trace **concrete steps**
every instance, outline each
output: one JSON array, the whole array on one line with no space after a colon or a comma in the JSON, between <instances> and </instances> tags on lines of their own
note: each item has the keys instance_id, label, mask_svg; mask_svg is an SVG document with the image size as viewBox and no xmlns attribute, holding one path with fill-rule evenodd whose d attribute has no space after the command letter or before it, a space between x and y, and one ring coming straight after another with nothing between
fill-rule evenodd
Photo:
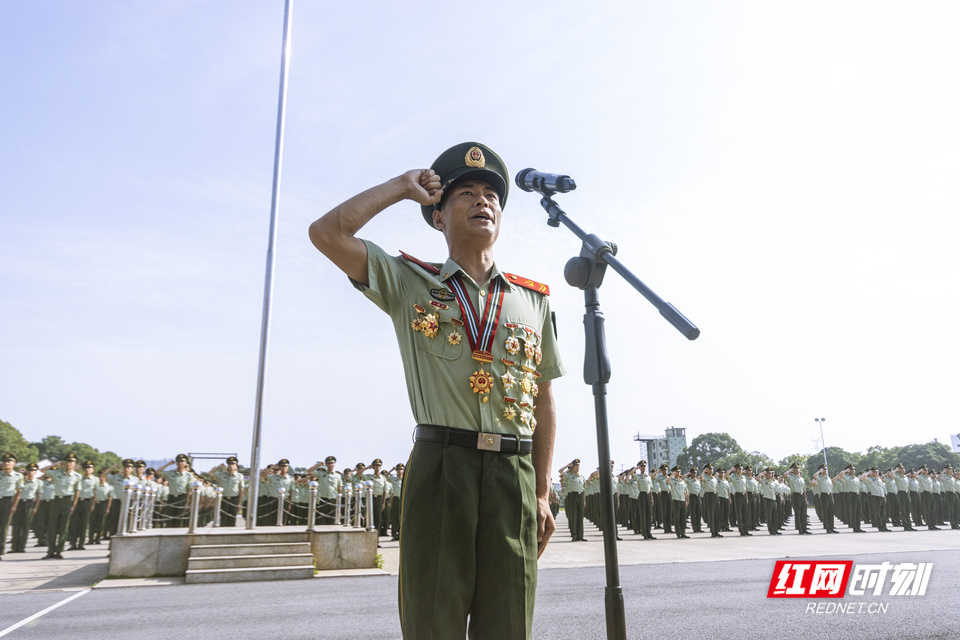
<instances>
[{"instance_id":1,"label":"concrete steps","mask_svg":"<svg viewBox=\"0 0 960 640\"><path fill-rule=\"evenodd\" d=\"M309 538L306 532L271 532L267 533L227 534L199 536L191 546L185 576L185 583L214 583L248 581L302 579L314 577L314 567Z\"/></svg>"}]
</instances>

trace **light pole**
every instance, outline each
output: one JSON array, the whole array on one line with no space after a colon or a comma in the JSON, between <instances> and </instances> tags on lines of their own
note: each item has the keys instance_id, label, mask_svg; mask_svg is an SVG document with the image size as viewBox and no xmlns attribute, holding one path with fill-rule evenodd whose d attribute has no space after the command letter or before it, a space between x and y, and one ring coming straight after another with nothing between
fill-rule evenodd
<instances>
[{"instance_id":1,"label":"light pole","mask_svg":"<svg viewBox=\"0 0 960 640\"><path fill-rule=\"evenodd\" d=\"M827 418L815 418L815 420L819 425L821 433L821 441L824 459L824 464L827 475L829 478L829 471L828 467L825 447L825 443L823 435L823 424Z\"/></svg>"}]
</instances>

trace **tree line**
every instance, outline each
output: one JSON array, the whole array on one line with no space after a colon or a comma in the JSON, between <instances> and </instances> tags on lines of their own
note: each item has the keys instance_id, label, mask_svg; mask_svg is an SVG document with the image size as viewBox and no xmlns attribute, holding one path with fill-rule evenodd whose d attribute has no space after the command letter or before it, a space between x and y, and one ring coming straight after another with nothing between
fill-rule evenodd
<instances>
[{"instance_id":1,"label":"tree line","mask_svg":"<svg viewBox=\"0 0 960 640\"><path fill-rule=\"evenodd\" d=\"M745 451L735 439L726 433L707 433L696 436L678 457L677 464L684 470L694 467L699 471L708 462L727 469L738 462L758 468L773 467L778 474L786 472L795 461L809 479L824 461L824 449L812 454L791 454L777 462L760 451ZM932 470L940 471L949 462L955 469L960 467L960 455L952 451L945 443L933 442L894 447L870 446L865 453L847 451L839 447L826 447L826 464L832 476L852 463L860 470L875 466L882 471L901 463L908 469L916 469L925 464Z\"/></svg>"}]
</instances>

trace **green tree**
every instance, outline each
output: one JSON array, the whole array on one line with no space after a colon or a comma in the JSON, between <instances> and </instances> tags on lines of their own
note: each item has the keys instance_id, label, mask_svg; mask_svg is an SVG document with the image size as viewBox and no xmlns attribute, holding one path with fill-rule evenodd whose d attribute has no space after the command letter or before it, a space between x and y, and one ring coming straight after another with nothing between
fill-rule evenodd
<instances>
[{"instance_id":1,"label":"green tree","mask_svg":"<svg viewBox=\"0 0 960 640\"><path fill-rule=\"evenodd\" d=\"M828 447L826 450L826 455L828 470L831 476L834 476L841 470L851 463L855 464L859 470L860 464L861 454L848 452L841 448L837 447ZM809 457L804 474L806 478L811 478L824 461L824 453L822 449Z\"/></svg>"},{"instance_id":2,"label":"green tree","mask_svg":"<svg viewBox=\"0 0 960 640\"><path fill-rule=\"evenodd\" d=\"M7 422L0 420L0 454L9 452L15 455L18 460L18 465L32 462L36 462L40 459L38 450L26 440L20 431Z\"/></svg>"},{"instance_id":3,"label":"green tree","mask_svg":"<svg viewBox=\"0 0 960 640\"><path fill-rule=\"evenodd\" d=\"M948 446L939 442L928 442L930 443L908 445L897 449L897 455L892 464L900 462L908 469L912 468L916 469L925 464L932 470L941 470L948 462L955 468L960 468L960 454L952 452Z\"/></svg>"},{"instance_id":4,"label":"green tree","mask_svg":"<svg viewBox=\"0 0 960 640\"><path fill-rule=\"evenodd\" d=\"M38 450L41 459L56 461L61 461L69 452L69 445L59 436L52 435L44 437L40 442L33 443Z\"/></svg>"},{"instance_id":5,"label":"green tree","mask_svg":"<svg viewBox=\"0 0 960 640\"><path fill-rule=\"evenodd\" d=\"M726 433L707 433L696 436L677 458L677 464L685 471L691 467L700 469L708 462L712 462L716 467L723 460L742 453L742 449L735 439Z\"/></svg>"}]
</instances>

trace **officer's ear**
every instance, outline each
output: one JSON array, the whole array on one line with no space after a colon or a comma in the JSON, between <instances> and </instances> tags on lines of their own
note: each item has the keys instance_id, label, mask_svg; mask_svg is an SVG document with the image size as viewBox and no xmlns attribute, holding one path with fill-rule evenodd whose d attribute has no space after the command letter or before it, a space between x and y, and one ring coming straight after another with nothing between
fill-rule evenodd
<instances>
[{"instance_id":1,"label":"officer's ear","mask_svg":"<svg viewBox=\"0 0 960 640\"><path fill-rule=\"evenodd\" d=\"M441 209L438 204L433 211L433 223L435 228L442 231L443 229L443 214Z\"/></svg>"}]
</instances>

